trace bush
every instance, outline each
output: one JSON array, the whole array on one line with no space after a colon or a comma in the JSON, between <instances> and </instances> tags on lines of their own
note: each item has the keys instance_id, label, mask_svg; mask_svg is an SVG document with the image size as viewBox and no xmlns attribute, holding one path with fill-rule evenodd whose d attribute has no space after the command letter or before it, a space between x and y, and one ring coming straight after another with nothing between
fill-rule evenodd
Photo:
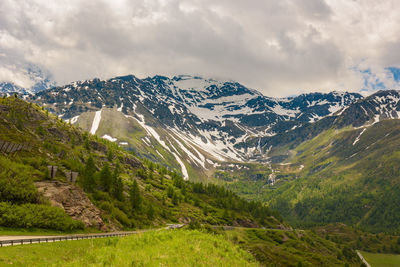
<instances>
[{"instance_id":1,"label":"bush","mask_svg":"<svg viewBox=\"0 0 400 267\"><path fill-rule=\"evenodd\" d=\"M108 193L96 190L92 195L95 200L99 201L103 200L104 201L111 202L111 198Z\"/></svg>"},{"instance_id":2,"label":"bush","mask_svg":"<svg viewBox=\"0 0 400 267\"><path fill-rule=\"evenodd\" d=\"M80 221L74 220L65 213L61 208L35 204L14 205L7 202L0 202L0 225L8 227L33 228L40 228L60 230L65 231L84 228L84 224Z\"/></svg>"},{"instance_id":3,"label":"bush","mask_svg":"<svg viewBox=\"0 0 400 267\"><path fill-rule=\"evenodd\" d=\"M19 204L26 203L31 203L36 202L38 197L38 193L36 188L31 178L30 177L32 174L29 169L24 166L20 166L20 165L3 158L0 162L0 201L8 201Z\"/></svg>"},{"instance_id":4,"label":"bush","mask_svg":"<svg viewBox=\"0 0 400 267\"><path fill-rule=\"evenodd\" d=\"M14 203L20 203L18 204L27 203L32 203L37 201L38 194L35 186L33 182L29 179L20 176L14 177L9 177L9 178L2 176L5 178L0 178L0 201L10 201ZM3 172L0 176L1 176L5 173Z\"/></svg>"},{"instance_id":5,"label":"bush","mask_svg":"<svg viewBox=\"0 0 400 267\"><path fill-rule=\"evenodd\" d=\"M112 213L113 209L113 205L109 202L106 201L102 202L101 203L99 206L99 208L109 213Z\"/></svg>"},{"instance_id":6,"label":"bush","mask_svg":"<svg viewBox=\"0 0 400 267\"><path fill-rule=\"evenodd\" d=\"M113 210L113 214L116 219L123 225L129 227L131 226L131 222L127 215L124 212L117 208L114 208Z\"/></svg>"}]
</instances>

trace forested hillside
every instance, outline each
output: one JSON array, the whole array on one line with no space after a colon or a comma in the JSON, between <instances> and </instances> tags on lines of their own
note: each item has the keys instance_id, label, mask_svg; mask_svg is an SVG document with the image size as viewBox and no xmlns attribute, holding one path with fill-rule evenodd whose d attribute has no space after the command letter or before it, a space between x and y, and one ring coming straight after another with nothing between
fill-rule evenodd
<instances>
[{"instance_id":1,"label":"forested hillside","mask_svg":"<svg viewBox=\"0 0 400 267\"><path fill-rule=\"evenodd\" d=\"M332 129L324 132L313 139L298 146L293 152L292 164L285 168L277 166L280 170L279 175L289 177L289 180L277 182L273 189L264 195L264 200L275 208L282 212L285 218L300 225L324 224L335 222L342 222L359 227L365 230L379 232L400 232L400 209L400 189L399 185L400 181L400 120L385 120L372 125L359 128Z\"/></svg>"},{"instance_id":2,"label":"forested hillside","mask_svg":"<svg viewBox=\"0 0 400 267\"><path fill-rule=\"evenodd\" d=\"M259 202L247 201L221 186L186 181L173 170L127 152L115 144L87 133L58 118L35 104L28 103L13 96L0 99L0 150L0 226L23 229L52 229L62 231L93 231L95 226L104 225L100 230L107 230L159 227L169 223L187 223L189 229L199 229L211 238L224 242L235 250L237 245L251 252L260 263L267 265L272 263L280 265L291 264L327 264L327 262L340 266L346 263L356 266L360 262L351 247L342 248L334 242L321 239L311 232L293 230L288 224L282 221L280 215ZM102 222L96 225L86 220L74 220L69 200L61 201L62 205L54 206L54 199L47 198L53 188L62 185L70 191L77 192L81 191L99 210ZM79 173L75 184L66 178L70 171ZM47 166L57 166L57 171L53 180ZM177 232L170 237L181 240L185 232ZM234 226L239 228L219 228L215 225ZM98 242L101 249L106 249L109 245ZM248 231L240 227L259 228L258 230ZM20 260L30 262L32 258L28 256ZM55 248L45 248L42 254ZM190 235L193 242L199 237ZM148 260L146 254L142 260Z\"/></svg>"},{"instance_id":3,"label":"forested hillside","mask_svg":"<svg viewBox=\"0 0 400 267\"><path fill-rule=\"evenodd\" d=\"M66 183L66 175L69 171L78 172L77 185L83 188L91 201L100 209L103 221L115 228L146 227L160 225L170 222L187 222L194 220L211 224L244 225L264 225L276 227L279 223L280 216L259 203L245 201L222 187L188 182L175 172L164 166L139 158L125 151L116 144L81 131L75 127L56 117L38 106L13 97L0 99L0 140L5 144L15 144L16 150L0 152L1 177L0 192L1 204L0 225L7 226L52 228L65 230L85 227L81 222L71 220L61 208L49 206L48 202L37 190L34 182L41 181L57 181ZM58 166L54 180L51 179L48 166ZM41 216L32 216L37 213Z\"/></svg>"}]
</instances>

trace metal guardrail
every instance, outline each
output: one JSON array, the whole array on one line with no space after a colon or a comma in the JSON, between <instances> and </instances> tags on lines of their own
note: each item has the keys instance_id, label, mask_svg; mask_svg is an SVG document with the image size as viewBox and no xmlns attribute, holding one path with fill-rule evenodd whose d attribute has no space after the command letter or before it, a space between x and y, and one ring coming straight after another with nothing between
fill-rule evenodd
<instances>
[{"instance_id":1,"label":"metal guardrail","mask_svg":"<svg viewBox=\"0 0 400 267\"><path fill-rule=\"evenodd\" d=\"M0 240L0 247L7 246L28 244L39 243L44 243L61 241L72 240L91 239L98 238L113 237L122 236L126 236L131 235L136 233L138 232L124 232L122 233L109 233L101 234L79 235L57 236L52 237L32 238L17 239L7 240Z\"/></svg>"}]
</instances>

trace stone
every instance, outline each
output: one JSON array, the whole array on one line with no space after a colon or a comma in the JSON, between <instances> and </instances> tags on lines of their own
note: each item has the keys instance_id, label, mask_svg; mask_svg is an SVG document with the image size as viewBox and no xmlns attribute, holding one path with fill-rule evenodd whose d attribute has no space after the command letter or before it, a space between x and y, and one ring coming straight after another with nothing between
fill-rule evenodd
<instances>
[{"instance_id":1,"label":"stone","mask_svg":"<svg viewBox=\"0 0 400 267\"><path fill-rule=\"evenodd\" d=\"M58 181L43 181L34 183L38 190L45 198L49 200L52 206L63 208L67 214L73 218L73 219L82 221L86 227L92 227L104 231L113 231L118 230L117 226L113 224L106 225L101 217L101 210L96 207L90 200L82 189L74 184L70 184Z\"/></svg>"}]
</instances>

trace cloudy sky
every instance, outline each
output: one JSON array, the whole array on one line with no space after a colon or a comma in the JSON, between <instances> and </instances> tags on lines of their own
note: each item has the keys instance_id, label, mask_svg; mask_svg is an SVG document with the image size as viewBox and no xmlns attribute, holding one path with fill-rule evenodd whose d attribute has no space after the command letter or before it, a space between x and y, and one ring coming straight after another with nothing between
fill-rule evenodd
<instances>
[{"instance_id":1,"label":"cloudy sky","mask_svg":"<svg viewBox=\"0 0 400 267\"><path fill-rule=\"evenodd\" d=\"M26 78L26 66L33 63L51 74L59 85L76 80L90 79L94 77L107 78L119 75L132 74L142 78L158 74L169 76L177 74L192 74L238 81L271 96L285 96L306 92L339 90L358 91L364 89L399 88L400 46L400 14L397 0L253 0L249 1L237 0L111 0L107 1L81 0L0 0L0 80L11 81L27 87L33 82Z\"/></svg>"}]
</instances>

